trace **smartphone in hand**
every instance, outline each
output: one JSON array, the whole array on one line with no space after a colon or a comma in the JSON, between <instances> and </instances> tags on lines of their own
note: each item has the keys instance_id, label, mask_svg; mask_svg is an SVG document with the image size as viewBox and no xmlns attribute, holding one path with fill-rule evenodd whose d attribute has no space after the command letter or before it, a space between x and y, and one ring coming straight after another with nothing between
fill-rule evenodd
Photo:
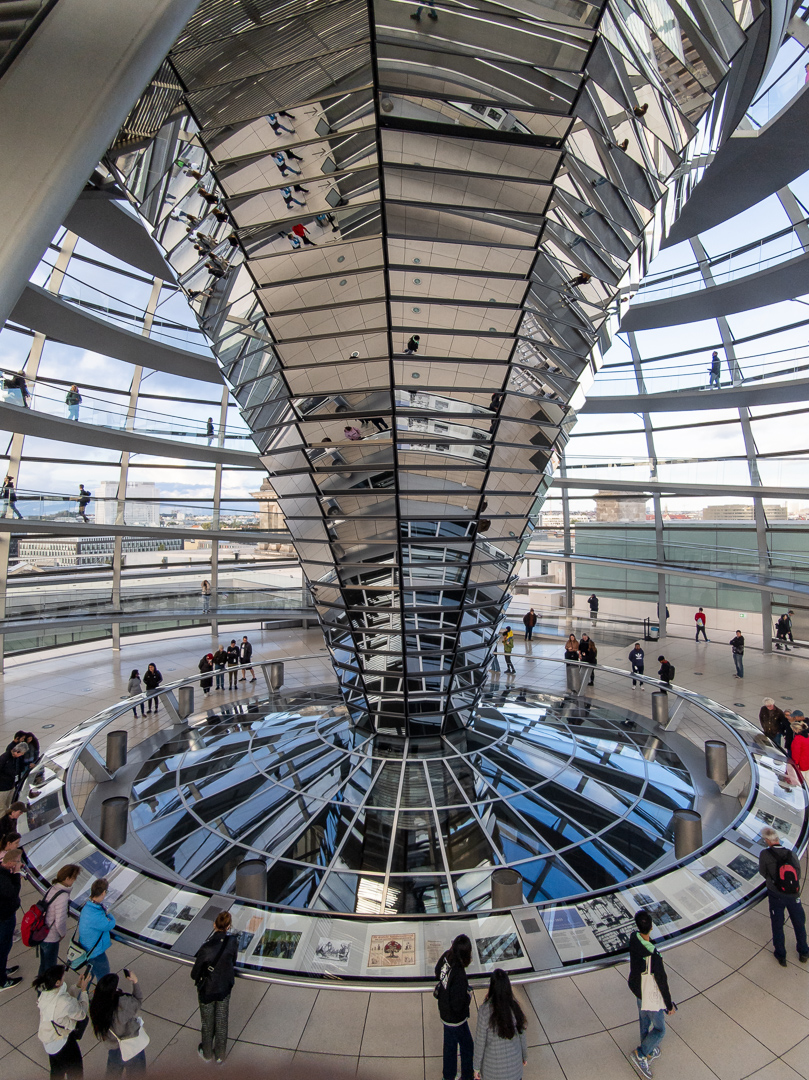
<instances>
[{"instance_id":1,"label":"smartphone in hand","mask_svg":"<svg viewBox=\"0 0 809 1080\"><path fill-rule=\"evenodd\" d=\"M125 967L123 970L123 973L126 979L131 980L131 974L129 969Z\"/></svg>"}]
</instances>

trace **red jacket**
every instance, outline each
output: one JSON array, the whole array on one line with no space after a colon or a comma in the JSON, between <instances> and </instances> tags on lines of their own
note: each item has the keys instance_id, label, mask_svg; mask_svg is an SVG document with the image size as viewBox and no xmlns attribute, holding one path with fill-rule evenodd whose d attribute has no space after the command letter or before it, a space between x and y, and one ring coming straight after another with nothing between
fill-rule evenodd
<instances>
[{"instance_id":1,"label":"red jacket","mask_svg":"<svg viewBox=\"0 0 809 1080\"><path fill-rule=\"evenodd\" d=\"M809 770L809 738L805 735L795 735L792 742L790 753L793 760L799 769L803 772Z\"/></svg>"}]
</instances>

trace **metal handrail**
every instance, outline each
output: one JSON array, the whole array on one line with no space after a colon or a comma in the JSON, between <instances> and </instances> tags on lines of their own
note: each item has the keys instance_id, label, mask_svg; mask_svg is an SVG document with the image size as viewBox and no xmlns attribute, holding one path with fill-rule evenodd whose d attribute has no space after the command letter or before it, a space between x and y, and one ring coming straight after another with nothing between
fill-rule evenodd
<instances>
[{"instance_id":1,"label":"metal handrail","mask_svg":"<svg viewBox=\"0 0 809 1080\"><path fill-rule=\"evenodd\" d=\"M162 685L158 691L128 698L118 706L103 711L104 720L90 732L82 742L76 744L64 781L65 799L69 809L82 823L83 829L102 850L116 854L86 822L76 804L73 789L76 768L81 752L113 724L128 731L133 726L144 727L132 714L133 707L156 698L162 699L168 694L187 686L195 686L201 679L214 677L212 672L192 676ZM667 687L666 691L701 710L714 722L719 724L722 734L732 736L734 745L751 770L751 781L755 778L755 759L739 731L749 730L752 741L761 742L763 738L761 731L744 718L732 713L739 730L718 711L718 703L707 704L701 695L677 686ZM260 668L269 694L273 694L269 669L276 662L290 663L326 659L321 653L292 657L280 657L276 660L256 661L246 667ZM589 664L550 657L535 657L525 653L514 652L511 656L519 656L533 663L551 663L581 669L583 675L590 670ZM469 912L439 913L397 914L397 920L433 921L438 919L469 918ZM597 670L601 677L605 674L614 675L627 680L631 678L659 688L659 680L610 667L598 665ZM664 869L666 873L697 858L716 843L718 837L712 836L700 848L683 859L668 863ZM271 910L308 915L314 914L308 909L257 901L256 906ZM177 875L177 883L205 895L215 895L215 890L204 888ZM752 802L756 791L756 784L751 782L745 799L736 820L744 816ZM340 913L341 917L369 920L374 916ZM593 890L592 895L600 895L614 891L614 886L599 890ZM173 698L164 715L171 716L176 715ZM567 898L554 899L553 904L564 903ZM148 869L136 866L139 871L148 875ZM339 695L339 688L334 686L335 695Z\"/></svg>"}]
</instances>

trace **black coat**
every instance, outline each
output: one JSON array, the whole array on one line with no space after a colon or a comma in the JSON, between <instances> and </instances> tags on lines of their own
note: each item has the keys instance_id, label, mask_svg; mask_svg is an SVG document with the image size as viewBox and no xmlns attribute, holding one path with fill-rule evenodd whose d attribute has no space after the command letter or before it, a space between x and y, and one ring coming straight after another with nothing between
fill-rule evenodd
<instances>
[{"instance_id":1,"label":"black coat","mask_svg":"<svg viewBox=\"0 0 809 1080\"><path fill-rule=\"evenodd\" d=\"M0 790L5 791L15 788L23 775L25 770L24 755L17 756L13 756L10 751L6 751L0 757Z\"/></svg>"},{"instance_id":2,"label":"black coat","mask_svg":"<svg viewBox=\"0 0 809 1080\"><path fill-rule=\"evenodd\" d=\"M228 997L235 982L235 966L238 949L238 936L221 931L217 931L204 943L197 952L191 975L192 979L197 984L198 998L201 1004L224 1000ZM206 968L215 963L214 970L206 977ZM217 962L223 943L225 948Z\"/></svg>"},{"instance_id":3,"label":"black coat","mask_svg":"<svg viewBox=\"0 0 809 1080\"><path fill-rule=\"evenodd\" d=\"M0 865L0 920L10 919L20 907L21 874L11 872L6 868Z\"/></svg>"},{"instance_id":4,"label":"black coat","mask_svg":"<svg viewBox=\"0 0 809 1080\"><path fill-rule=\"evenodd\" d=\"M144 685L148 691L153 691L163 682L162 675L157 669L153 672L147 668L142 677L142 680Z\"/></svg>"},{"instance_id":5,"label":"black coat","mask_svg":"<svg viewBox=\"0 0 809 1080\"><path fill-rule=\"evenodd\" d=\"M205 655L200 661L198 667L199 671L204 674L213 670L213 663ZM210 690L213 682L212 676L208 678L202 678L200 681L200 688Z\"/></svg>"},{"instance_id":6,"label":"black coat","mask_svg":"<svg viewBox=\"0 0 809 1080\"><path fill-rule=\"evenodd\" d=\"M640 940L637 933L633 932L630 939L629 949L630 959L630 971L628 979L629 988L638 999L642 998L642 989L641 978L645 971L647 957L651 955L651 963L650 968L668 1010L674 1008L670 993L662 957L656 948L650 955Z\"/></svg>"},{"instance_id":7,"label":"black coat","mask_svg":"<svg viewBox=\"0 0 809 1080\"><path fill-rule=\"evenodd\" d=\"M237 645L233 645L228 647L226 651L227 661L228 666L236 666L239 662L239 649Z\"/></svg>"},{"instance_id":8,"label":"black coat","mask_svg":"<svg viewBox=\"0 0 809 1080\"><path fill-rule=\"evenodd\" d=\"M438 997L439 1014L442 1022L449 1024L460 1024L469 1018L471 993L466 972L461 964L450 960L448 952L444 952L435 967L435 976L439 981L440 987Z\"/></svg>"},{"instance_id":9,"label":"black coat","mask_svg":"<svg viewBox=\"0 0 809 1080\"><path fill-rule=\"evenodd\" d=\"M253 648L249 642L243 642L240 647L239 653L239 657L242 664L249 664L251 660Z\"/></svg>"}]
</instances>

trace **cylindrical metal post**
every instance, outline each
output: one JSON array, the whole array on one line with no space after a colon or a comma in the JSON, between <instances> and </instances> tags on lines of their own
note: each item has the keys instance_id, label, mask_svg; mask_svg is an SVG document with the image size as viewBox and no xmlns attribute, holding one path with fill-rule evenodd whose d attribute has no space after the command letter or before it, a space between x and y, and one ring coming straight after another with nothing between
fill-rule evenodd
<instances>
[{"instance_id":1,"label":"cylindrical metal post","mask_svg":"<svg viewBox=\"0 0 809 1080\"><path fill-rule=\"evenodd\" d=\"M102 841L110 847L117 850L125 844L127 837L128 805L129 799L121 796L107 799L102 802L101 811L100 836Z\"/></svg>"},{"instance_id":2,"label":"cylindrical metal post","mask_svg":"<svg viewBox=\"0 0 809 1080\"><path fill-rule=\"evenodd\" d=\"M267 867L263 860L252 859L244 861L238 865L236 870L235 889L236 895L247 899L262 902L266 901L267 889Z\"/></svg>"},{"instance_id":3,"label":"cylindrical metal post","mask_svg":"<svg viewBox=\"0 0 809 1080\"><path fill-rule=\"evenodd\" d=\"M690 810L676 810L673 815L675 843L675 855L677 859L683 858L698 849L702 846L702 817L698 812Z\"/></svg>"},{"instance_id":4,"label":"cylindrical metal post","mask_svg":"<svg viewBox=\"0 0 809 1080\"><path fill-rule=\"evenodd\" d=\"M727 744L719 740L709 740L705 742L706 772L708 777L722 787L726 784L729 777L727 753Z\"/></svg>"},{"instance_id":5,"label":"cylindrical metal post","mask_svg":"<svg viewBox=\"0 0 809 1080\"><path fill-rule=\"evenodd\" d=\"M106 768L109 773L113 774L127 763L127 747L128 733L124 729L107 732L106 747Z\"/></svg>"},{"instance_id":6,"label":"cylindrical metal post","mask_svg":"<svg viewBox=\"0 0 809 1080\"><path fill-rule=\"evenodd\" d=\"M642 755L645 760L651 762L655 761L657 753L663 744L659 738L653 736L649 736L643 746L642 751Z\"/></svg>"},{"instance_id":7,"label":"cylindrical metal post","mask_svg":"<svg viewBox=\"0 0 809 1080\"><path fill-rule=\"evenodd\" d=\"M183 720L194 712L194 686L181 686L178 690L178 713Z\"/></svg>"},{"instance_id":8,"label":"cylindrical metal post","mask_svg":"<svg viewBox=\"0 0 809 1080\"><path fill-rule=\"evenodd\" d=\"M284 685L284 663L279 661L271 663L269 667L269 679L270 685L273 691L279 690Z\"/></svg>"},{"instance_id":9,"label":"cylindrical metal post","mask_svg":"<svg viewBox=\"0 0 809 1080\"><path fill-rule=\"evenodd\" d=\"M524 904L523 889L523 876L515 870L510 868L501 868L492 872L491 879L492 909L513 908Z\"/></svg>"},{"instance_id":10,"label":"cylindrical metal post","mask_svg":"<svg viewBox=\"0 0 809 1080\"><path fill-rule=\"evenodd\" d=\"M651 697L652 719L658 726L665 727L668 723L669 719L668 702L668 696L666 691L660 690L652 693Z\"/></svg>"}]
</instances>

